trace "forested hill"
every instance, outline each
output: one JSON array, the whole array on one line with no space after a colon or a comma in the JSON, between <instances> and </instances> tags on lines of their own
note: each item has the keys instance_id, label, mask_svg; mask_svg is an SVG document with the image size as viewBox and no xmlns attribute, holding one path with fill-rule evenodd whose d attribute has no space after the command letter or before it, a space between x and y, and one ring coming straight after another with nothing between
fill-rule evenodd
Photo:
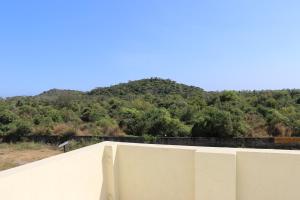
<instances>
[{"instance_id":1,"label":"forested hill","mask_svg":"<svg viewBox=\"0 0 300 200\"><path fill-rule=\"evenodd\" d=\"M119 135L172 136L240 137L296 136L300 135L300 90L254 91L235 91L207 92L200 88L177 83L173 81L159 78L151 78L119 84L109 87L97 88L89 92L83 92L71 90L62 90L54 89L32 97L16 97L0 100L0 135L52 134L57 135Z\"/></svg>"},{"instance_id":2,"label":"forested hill","mask_svg":"<svg viewBox=\"0 0 300 200\"><path fill-rule=\"evenodd\" d=\"M128 83L124 83L116 85L110 87L98 88L93 90L88 94L93 95L112 96L116 97L127 98L132 96L147 95L163 96L170 95L179 95L185 98L196 95L201 95L203 91L201 88L186 85L177 83L174 81L155 78L150 79L146 79L135 81L129 81Z\"/></svg>"}]
</instances>

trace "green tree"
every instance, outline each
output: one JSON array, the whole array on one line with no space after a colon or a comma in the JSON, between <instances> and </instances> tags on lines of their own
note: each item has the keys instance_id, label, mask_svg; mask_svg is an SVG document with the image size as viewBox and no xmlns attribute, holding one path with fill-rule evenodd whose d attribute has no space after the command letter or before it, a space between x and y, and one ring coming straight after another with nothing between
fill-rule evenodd
<instances>
[{"instance_id":1,"label":"green tree","mask_svg":"<svg viewBox=\"0 0 300 200\"><path fill-rule=\"evenodd\" d=\"M200 116L198 120L195 124L192 129L192 136L195 137L233 137L233 126L232 122L231 115L230 113L226 111L222 111L215 108L208 108L208 109L204 111L204 113Z\"/></svg>"},{"instance_id":2,"label":"green tree","mask_svg":"<svg viewBox=\"0 0 300 200\"><path fill-rule=\"evenodd\" d=\"M154 136L165 136L169 137L176 136L185 136L189 135L189 128L177 119L172 118L169 112L165 109L154 109L146 113L143 117L144 125L144 134L148 134Z\"/></svg>"},{"instance_id":3,"label":"green tree","mask_svg":"<svg viewBox=\"0 0 300 200\"><path fill-rule=\"evenodd\" d=\"M12 123L13 121L17 119L17 116L12 112L8 110L2 110L4 111L0 111L0 124L5 125Z\"/></svg>"},{"instance_id":4,"label":"green tree","mask_svg":"<svg viewBox=\"0 0 300 200\"><path fill-rule=\"evenodd\" d=\"M107 115L107 111L101 106L96 104L96 105L89 107L84 108L81 114L81 120L85 122L94 122L98 121L102 118L106 117Z\"/></svg>"},{"instance_id":5,"label":"green tree","mask_svg":"<svg viewBox=\"0 0 300 200\"><path fill-rule=\"evenodd\" d=\"M143 122L142 120L143 112L136 110L138 109L130 108L122 108L120 111L120 120L119 124L120 128L124 130L126 134L133 135L142 135L143 131Z\"/></svg>"}]
</instances>

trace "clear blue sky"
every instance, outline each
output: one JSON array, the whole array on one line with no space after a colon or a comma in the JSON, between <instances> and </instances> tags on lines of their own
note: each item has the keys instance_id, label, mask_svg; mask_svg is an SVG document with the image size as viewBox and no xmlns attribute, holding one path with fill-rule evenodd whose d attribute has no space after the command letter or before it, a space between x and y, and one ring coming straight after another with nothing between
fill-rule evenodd
<instances>
[{"instance_id":1,"label":"clear blue sky","mask_svg":"<svg viewBox=\"0 0 300 200\"><path fill-rule=\"evenodd\" d=\"M98 86L107 86L121 82L154 76L173 79L180 82L201 87L207 90L242 89L265 89L300 88L300 1L282 0L133 0L13 0L2 0L0 4L0 96L25 95L32 95L51 88L60 88L84 90L89 90Z\"/></svg>"}]
</instances>

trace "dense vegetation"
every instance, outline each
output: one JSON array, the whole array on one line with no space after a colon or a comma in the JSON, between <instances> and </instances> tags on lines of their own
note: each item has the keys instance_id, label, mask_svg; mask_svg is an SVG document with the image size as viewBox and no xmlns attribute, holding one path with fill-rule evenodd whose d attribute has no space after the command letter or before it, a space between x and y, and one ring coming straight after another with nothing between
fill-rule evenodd
<instances>
[{"instance_id":1,"label":"dense vegetation","mask_svg":"<svg viewBox=\"0 0 300 200\"><path fill-rule=\"evenodd\" d=\"M156 78L152 78L129 82L109 87L95 89L87 93L69 90L51 90L34 97L16 97L4 99L0 99L0 136L15 135L22 136L30 134L52 135L105 135L166 136L171 137L175 136L238 137L296 136L300 134L300 90L256 91L236 91L206 92L200 88L179 84L173 81Z\"/></svg>"}]
</instances>

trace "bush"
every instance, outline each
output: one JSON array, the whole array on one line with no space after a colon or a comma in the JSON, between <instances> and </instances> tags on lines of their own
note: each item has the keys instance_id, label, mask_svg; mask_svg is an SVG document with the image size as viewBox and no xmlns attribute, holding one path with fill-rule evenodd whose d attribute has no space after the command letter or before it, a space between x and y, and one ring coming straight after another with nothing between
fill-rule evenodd
<instances>
[{"instance_id":1,"label":"bush","mask_svg":"<svg viewBox=\"0 0 300 200\"><path fill-rule=\"evenodd\" d=\"M156 137L149 135L145 134L147 135L143 135L144 141L146 143L155 143L156 141Z\"/></svg>"},{"instance_id":2,"label":"bush","mask_svg":"<svg viewBox=\"0 0 300 200\"><path fill-rule=\"evenodd\" d=\"M34 133L32 134L39 135L51 135L52 133L52 129L50 127L44 126L35 126L32 131Z\"/></svg>"},{"instance_id":3,"label":"bush","mask_svg":"<svg viewBox=\"0 0 300 200\"><path fill-rule=\"evenodd\" d=\"M101 127L100 128L100 132L105 135L112 136L120 136L124 135L124 133L119 127L117 123L114 119L110 118L106 117L108 118L103 118L97 122L97 126Z\"/></svg>"},{"instance_id":4,"label":"bush","mask_svg":"<svg viewBox=\"0 0 300 200\"><path fill-rule=\"evenodd\" d=\"M142 117L143 113L133 108L122 108L120 112L120 120L119 125L121 129L125 131L126 134L135 135L141 135L143 131L143 124Z\"/></svg>"},{"instance_id":5,"label":"bush","mask_svg":"<svg viewBox=\"0 0 300 200\"><path fill-rule=\"evenodd\" d=\"M98 105L92 107L88 107L84 108L82 112L80 117L82 121L87 122L95 122L101 119L102 118L107 116L107 114L106 110L102 107Z\"/></svg>"},{"instance_id":6,"label":"bush","mask_svg":"<svg viewBox=\"0 0 300 200\"><path fill-rule=\"evenodd\" d=\"M28 122L19 122L18 124L17 122L17 127L16 132L20 134L26 135L30 133L31 133L31 129L32 125Z\"/></svg>"},{"instance_id":7,"label":"bush","mask_svg":"<svg viewBox=\"0 0 300 200\"><path fill-rule=\"evenodd\" d=\"M222 111L215 108L208 108L202 115L195 124L192 129L192 136L195 137L234 137L233 126L230 113L226 111Z\"/></svg>"},{"instance_id":8,"label":"bush","mask_svg":"<svg viewBox=\"0 0 300 200\"><path fill-rule=\"evenodd\" d=\"M171 117L169 112L165 109L154 109L144 114L142 120L144 124L144 134L148 134L154 136L170 137L177 136L184 136L189 135L189 128L184 124L177 119L175 119Z\"/></svg>"},{"instance_id":9,"label":"bush","mask_svg":"<svg viewBox=\"0 0 300 200\"><path fill-rule=\"evenodd\" d=\"M55 126L54 125L53 132L55 135L68 136L73 136L77 134L77 132L75 128L71 125L67 124L59 124Z\"/></svg>"},{"instance_id":10,"label":"bush","mask_svg":"<svg viewBox=\"0 0 300 200\"><path fill-rule=\"evenodd\" d=\"M237 101L239 100L239 96L238 96L237 92L233 91L224 91L220 96L220 101L223 102L233 101Z\"/></svg>"},{"instance_id":11,"label":"bush","mask_svg":"<svg viewBox=\"0 0 300 200\"><path fill-rule=\"evenodd\" d=\"M10 135L18 137L23 137L29 135L31 133L31 129L32 125L29 122L25 121L18 121L17 123L16 121L15 128L13 129L11 129Z\"/></svg>"},{"instance_id":12,"label":"bush","mask_svg":"<svg viewBox=\"0 0 300 200\"><path fill-rule=\"evenodd\" d=\"M6 125L11 123L18 118L17 117L13 112L12 112L8 110L4 110L0 112L0 124Z\"/></svg>"}]
</instances>

